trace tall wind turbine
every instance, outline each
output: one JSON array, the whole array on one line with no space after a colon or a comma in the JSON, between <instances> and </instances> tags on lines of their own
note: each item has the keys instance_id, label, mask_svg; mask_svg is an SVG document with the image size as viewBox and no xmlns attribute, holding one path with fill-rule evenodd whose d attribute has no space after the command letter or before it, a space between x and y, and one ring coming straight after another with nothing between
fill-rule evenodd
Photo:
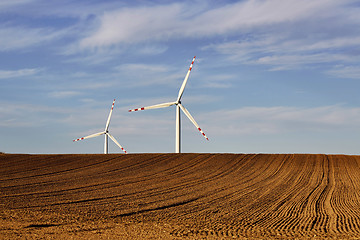
<instances>
[{"instance_id":1,"label":"tall wind turbine","mask_svg":"<svg viewBox=\"0 0 360 240\"><path fill-rule=\"evenodd\" d=\"M119 145L120 149L126 153L127 153L125 150L117 141L108 131L111 117L113 111L115 100L114 98L112 105L108 118L106 123L105 130L101 132L97 133L84 137L74 140L72 141L74 142L79 141L84 139L96 137L101 135L105 135L104 152L104 154L108 154L108 136L118 147Z\"/></svg>"},{"instance_id":2,"label":"tall wind turbine","mask_svg":"<svg viewBox=\"0 0 360 240\"><path fill-rule=\"evenodd\" d=\"M181 103L181 98L183 94L186 85L194 62L196 57L195 55L194 57L182 84L178 94L177 100L173 102L164 103L135 109L129 110L129 112L137 111L141 110L152 109L170 107L168 106L176 105L176 135L175 152L180 154L181 150L180 145L181 145L180 138L181 129L180 118L180 108L183 112L188 118L195 126L205 138L206 140L210 140L208 138L196 122L189 112Z\"/></svg>"}]
</instances>

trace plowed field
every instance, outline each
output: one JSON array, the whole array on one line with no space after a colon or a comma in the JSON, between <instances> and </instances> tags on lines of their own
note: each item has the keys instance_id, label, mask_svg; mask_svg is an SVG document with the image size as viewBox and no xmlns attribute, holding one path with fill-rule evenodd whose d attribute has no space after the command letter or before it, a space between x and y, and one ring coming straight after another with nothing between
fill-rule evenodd
<instances>
[{"instance_id":1,"label":"plowed field","mask_svg":"<svg viewBox=\"0 0 360 240\"><path fill-rule=\"evenodd\" d=\"M360 239L360 156L332 155L278 154L188 154L68 155L32 155L0 154L0 239L72 239L235 239L322 239L327 238L346 239Z\"/></svg>"}]
</instances>

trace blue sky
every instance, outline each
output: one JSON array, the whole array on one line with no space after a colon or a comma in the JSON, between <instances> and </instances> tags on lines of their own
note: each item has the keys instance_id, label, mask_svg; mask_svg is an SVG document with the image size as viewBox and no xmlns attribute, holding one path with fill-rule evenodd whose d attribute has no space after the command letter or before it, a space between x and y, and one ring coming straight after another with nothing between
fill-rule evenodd
<instances>
[{"instance_id":1,"label":"blue sky","mask_svg":"<svg viewBox=\"0 0 360 240\"><path fill-rule=\"evenodd\" d=\"M197 57L182 99L183 105L187 108L210 139L206 141L186 117L182 115L182 152L279 153L327 153L360 154L360 100L358 94L360 86L360 2L352 0L270 0L218 1L141 1L1 0L0 8L0 151L8 153L103 153L103 136L73 143L73 139L103 131L114 97L116 101L109 131L129 153L156 152L173 152L175 143L175 107L128 113L129 109L176 100L177 94L193 57ZM122 151L110 141L109 152L117 153Z\"/></svg>"}]
</instances>

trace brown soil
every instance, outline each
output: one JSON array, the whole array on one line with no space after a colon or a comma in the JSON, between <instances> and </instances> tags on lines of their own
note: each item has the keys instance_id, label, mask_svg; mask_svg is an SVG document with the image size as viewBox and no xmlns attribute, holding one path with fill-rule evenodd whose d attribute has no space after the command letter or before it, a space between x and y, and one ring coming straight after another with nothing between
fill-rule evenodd
<instances>
[{"instance_id":1,"label":"brown soil","mask_svg":"<svg viewBox=\"0 0 360 240\"><path fill-rule=\"evenodd\" d=\"M360 156L330 155L280 154L171 154L85 155L32 155L0 154L0 239L179 239L322 239L326 238L347 239L360 239Z\"/></svg>"}]
</instances>

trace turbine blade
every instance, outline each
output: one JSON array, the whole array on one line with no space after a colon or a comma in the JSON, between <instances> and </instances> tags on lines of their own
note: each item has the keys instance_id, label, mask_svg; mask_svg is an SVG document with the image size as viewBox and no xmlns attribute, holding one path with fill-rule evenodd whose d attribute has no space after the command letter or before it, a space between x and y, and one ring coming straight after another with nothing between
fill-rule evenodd
<instances>
[{"instance_id":1,"label":"turbine blade","mask_svg":"<svg viewBox=\"0 0 360 240\"><path fill-rule=\"evenodd\" d=\"M205 138L206 140L210 140L208 138L196 122L195 119L194 119L186 108L180 104L178 104L184 113L195 126Z\"/></svg>"},{"instance_id":2,"label":"turbine blade","mask_svg":"<svg viewBox=\"0 0 360 240\"><path fill-rule=\"evenodd\" d=\"M183 94L185 87L187 83L187 81L189 77L190 73L192 69L193 64L195 60L196 56L194 56L194 57L187 73L185 77L181 87L178 94L177 102L179 102Z\"/></svg>"},{"instance_id":3,"label":"turbine blade","mask_svg":"<svg viewBox=\"0 0 360 240\"><path fill-rule=\"evenodd\" d=\"M82 140L89 138L91 138L102 135L103 134L105 134L105 132L100 132L98 133L97 133L84 137L73 140L73 142L79 141Z\"/></svg>"},{"instance_id":4,"label":"turbine blade","mask_svg":"<svg viewBox=\"0 0 360 240\"><path fill-rule=\"evenodd\" d=\"M114 98L112 105L109 115L107 121L105 128L105 133L107 131L109 127L110 121L112 114L114 106L115 100Z\"/></svg>"},{"instance_id":5,"label":"turbine blade","mask_svg":"<svg viewBox=\"0 0 360 240\"><path fill-rule=\"evenodd\" d=\"M125 151L123 152L127 154L126 150L120 145L117 141L110 133L106 133L115 144L119 146L122 151Z\"/></svg>"},{"instance_id":6,"label":"turbine blade","mask_svg":"<svg viewBox=\"0 0 360 240\"><path fill-rule=\"evenodd\" d=\"M154 109L159 108L163 108L171 106L176 104L176 102L167 102L169 103L165 103L149 106L140 108L129 110L129 112L137 111L141 110Z\"/></svg>"}]
</instances>

